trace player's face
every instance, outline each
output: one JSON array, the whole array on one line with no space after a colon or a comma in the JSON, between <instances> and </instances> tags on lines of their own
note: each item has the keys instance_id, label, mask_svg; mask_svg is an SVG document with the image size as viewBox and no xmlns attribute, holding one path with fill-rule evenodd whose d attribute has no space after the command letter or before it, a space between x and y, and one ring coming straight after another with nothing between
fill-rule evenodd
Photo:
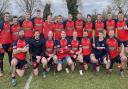
<instances>
[{"instance_id":1,"label":"player's face","mask_svg":"<svg viewBox=\"0 0 128 89\"><path fill-rule=\"evenodd\" d=\"M49 39L52 39L53 37L53 32L51 31L49 31L48 36Z\"/></svg>"},{"instance_id":2,"label":"player's face","mask_svg":"<svg viewBox=\"0 0 128 89\"><path fill-rule=\"evenodd\" d=\"M108 14L107 17L108 20L112 19L112 15L110 14Z\"/></svg>"},{"instance_id":3,"label":"player's face","mask_svg":"<svg viewBox=\"0 0 128 89\"><path fill-rule=\"evenodd\" d=\"M36 13L37 17L41 17L41 12L38 12Z\"/></svg>"},{"instance_id":4,"label":"player's face","mask_svg":"<svg viewBox=\"0 0 128 89\"><path fill-rule=\"evenodd\" d=\"M110 38L114 37L114 31L109 31L109 36Z\"/></svg>"},{"instance_id":5,"label":"player's face","mask_svg":"<svg viewBox=\"0 0 128 89\"><path fill-rule=\"evenodd\" d=\"M69 15L68 18L69 21L72 21L72 15Z\"/></svg>"},{"instance_id":6,"label":"player's face","mask_svg":"<svg viewBox=\"0 0 128 89\"><path fill-rule=\"evenodd\" d=\"M89 22L91 21L91 17L89 15L87 18L88 23Z\"/></svg>"},{"instance_id":7,"label":"player's face","mask_svg":"<svg viewBox=\"0 0 128 89\"><path fill-rule=\"evenodd\" d=\"M73 38L77 38L77 32L73 32Z\"/></svg>"},{"instance_id":8,"label":"player's face","mask_svg":"<svg viewBox=\"0 0 128 89\"><path fill-rule=\"evenodd\" d=\"M66 37L66 34L63 30L61 33L61 37L64 38Z\"/></svg>"},{"instance_id":9,"label":"player's face","mask_svg":"<svg viewBox=\"0 0 128 89\"><path fill-rule=\"evenodd\" d=\"M124 17L123 18L123 14L119 14L118 16L118 20L121 21L122 21Z\"/></svg>"},{"instance_id":10,"label":"player's face","mask_svg":"<svg viewBox=\"0 0 128 89\"><path fill-rule=\"evenodd\" d=\"M100 15L98 15L97 18L98 21L101 21L102 20L102 16Z\"/></svg>"},{"instance_id":11,"label":"player's face","mask_svg":"<svg viewBox=\"0 0 128 89\"><path fill-rule=\"evenodd\" d=\"M17 18L13 18L13 24L17 24Z\"/></svg>"},{"instance_id":12,"label":"player's face","mask_svg":"<svg viewBox=\"0 0 128 89\"><path fill-rule=\"evenodd\" d=\"M57 17L57 21L61 23L62 22L62 18L63 17L59 16Z\"/></svg>"},{"instance_id":13,"label":"player's face","mask_svg":"<svg viewBox=\"0 0 128 89\"><path fill-rule=\"evenodd\" d=\"M39 38L40 34L39 31L36 31L34 34L35 37Z\"/></svg>"},{"instance_id":14,"label":"player's face","mask_svg":"<svg viewBox=\"0 0 128 89\"><path fill-rule=\"evenodd\" d=\"M19 33L19 37L20 39L24 38L24 31L20 31Z\"/></svg>"},{"instance_id":15,"label":"player's face","mask_svg":"<svg viewBox=\"0 0 128 89\"><path fill-rule=\"evenodd\" d=\"M88 33L87 32L83 32L83 37L88 37Z\"/></svg>"},{"instance_id":16,"label":"player's face","mask_svg":"<svg viewBox=\"0 0 128 89\"><path fill-rule=\"evenodd\" d=\"M99 33L99 38L103 38L104 36L104 34L103 33Z\"/></svg>"},{"instance_id":17,"label":"player's face","mask_svg":"<svg viewBox=\"0 0 128 89\"><path fill-rule=\"evenodd\" d=\"M10 15L9 14L5 14L4 16L4 20L7 21L9 21L10 17Z\"/></svg>"},{"instance_id":18,"label":"player's face","mask_svg":"<svg viewBox=\"0 0 128 89\"><path fill-rule=\"evenodd\" d=\"M30 13L26 12L25 17L26 19L30 19Z\"/></svg>"},{"instance_id":19,"label":"player's face","mask_svg":"<svg viewBox=\"0 0 128 89\"><path fill-rule=\"evenodd\" d=\"M78 14L77 17L78 20L81 20L82 18L81 14Z\"/></svg>"},{"instance_id":20,"label":"player's face","mask_svg":"<svg viewBox=\"0 0 128 89\"><path fill-rule=\"evenodd\" d=\"M50 15L47 17L47 21L50 22L52 21L52 17Z\"/></svg>"}]
</instances>

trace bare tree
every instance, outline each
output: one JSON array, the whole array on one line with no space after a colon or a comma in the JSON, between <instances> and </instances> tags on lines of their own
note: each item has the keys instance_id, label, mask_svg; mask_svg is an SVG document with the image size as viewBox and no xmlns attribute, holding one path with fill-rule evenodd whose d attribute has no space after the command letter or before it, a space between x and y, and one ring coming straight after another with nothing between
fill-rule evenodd
<instances>
[{"instance_id":1,"label":"bare tree","mask_svg":"<svg viewBox=\"0 0 128 89\"><path fill-rule=\"evenodd\" d=\"M36 4L40 4L37 2L40 0L16 0L16 2L20 8L24 11L27 11L25 10L30 11L31 16L33 16L35 12L38 7L36 6L40 6Z\"/></svg>"},{"instance_id":2,"label":"bare tree","mask_svg":"<svg viewBox=\"0 0 128 89\"><path fill-rule=\"evenodd\" d=\"M127 15L128 13L128 0L112 0L111 7L110 5L108 9L112 8L111 9L113 13L119 13L117 12L121 11L125 14L123 15Z\"/></svg>"},{"instance_id":3,"label":"bare tree","mask_svg":"<svg viewBox=\"0 0 128 89\"><path fill-rule=\"evenodd\" d=\"M7 9L9 0L1 0L0 3L0 18L6 9Z\"/></svg>"}]
</instances>

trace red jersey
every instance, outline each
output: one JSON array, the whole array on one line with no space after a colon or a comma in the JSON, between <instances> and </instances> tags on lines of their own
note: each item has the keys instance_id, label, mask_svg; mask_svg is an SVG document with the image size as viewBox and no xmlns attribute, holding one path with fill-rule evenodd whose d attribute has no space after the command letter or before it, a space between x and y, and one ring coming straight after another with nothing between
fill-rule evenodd
<instances>
[{"instance_id":1,"label":"red jersey","mask_svg":"<svg viewBox=\"0 0 128 89\"><path fill-rule=\"evenodd\" d=\"M18 33L20 29L20 25L18 24L16 24L11 27L11 32L12 42L14 42L17 38L18 40Z\"/></svg>"},{"instance_id":2,"label":"red jersey","mask_svg":"<svg viewBox=\"0 0 128 89\"><path fill-rule=\"evenodd\" d=\"M55 39L55 40L59 40L61 37L61 33L64 29L64 27L62 23L57 23L56 22L54 31Z\"/></svg>"},{"instance_id":3,"label":"red jersey","mask_svg":"<svg viewBox=\"0 0 128 89\"><path fill-rule=\"evenodd\" d=\"M26 47L24 46L28 46L28 45L25 40L20 40L20 39L16 41L15 40L13 47L13 49L22 48ZM26 56L27 52L21 52L13 55L16 59L21 60L25 60L26 58Z\"/></svg>"},{"instance_id":4,"label":"red jersey","mask_svg":"<svg viewBox=\"0 0 128 89\"><path fill-rule=\"evenodd\" d=\"M106 27L107 35L108 35L110 30L113 29L115 31L116 22L113 20L107 20L106 23Z\"/></svg>"},{"instance_id":5,"label":"red jersey","mask_svg":"<svg viewBox=\"0 0 128 89\"><path fill-rule=\"evenodd\" d=\"M38 30L42 35L43 32L43 25L44 23L42 18L40 18L36 17L35 19L34 17L34 30Z\"/></svg>"},{"instance_id":6,"label":"red jersey","mask_svg":"<svg viewBox=\"0 0 128 89\"><path fill-rule=\"evenodd\" d=\"M75 23L75 29L77 33L78 37L83 37L83 34L84 22L83 20L77 20Z\"/></svg>"},{"instance_id":7,"label":"red jersey","mask_svg":"<svg viewBox=\"0 0 128 89\"><path fill-rule=\"evenodd\" d=\"M95 25L95 36L97 37L99 34L99 30L103 30L104 32L104 23L102 22L96 22Z\"/></svg>"},{"instance_id":8,"label":"red jersey","mask_svg":"<svg viewBox=\"0 0 128 89\"><path fill-rule=\"evenodd\" d=\"M66 28L65 26L66 31L66 35L69 36L73 36L74 26L74 22L72 21L68 21L66 24Z\"/></svg>"},{"instance_id":9,"label":"red jersey","mask_svg":"<svg viewBox=\"0 0 128 89\"><path fill-rule=\"evenodd\" d=\"M3 24L3 28L1 29L0 36L0 43L3 44L11 44L12 42L11 37L11 33L10 30L11 32L10 27L11 29L10 24L9 22L4 22Z\"/></svg>"},{"instance_id":10,"label":"red jersey","mask_svg":"<svg viewBox=\"0 0 128 89\"><path fill-rule=\"evenodd\" d=\"M119 48L118 48L121 44L121 43L118 39L112 38L108 38L106 42L109 49L109 55L110 59L112 59L119 55Z\"/></svg>"},{"instance_id":11,"label":"red jersey","mask_svg":"<svg viewBox=\"0 0 128 89\"><path fill-rule=\"evenodd\" d=\"M69 55L73 57L74 54L79 51L79 44L78 40L72 40L71 43L71 49L74 53L73 55L72 53Z\"/></svg>"},{"instance_id":12,"label":"red jersey","mask_svg":"<svg viewBox=\"0 0 128 89\"><path fill-rule=\"evenodd\" d=\"M128 31L125 29L118 29L118 28L127 26L125 22L126 21L118 21L117 24L117 35L119 40L123 41L127 41L128 39Z\"/></svg>"},{"instance_id":13,"label":"red jersey","mask_svg":"<svg viewBox=\"0 0 128 89\"><path fill-rule=\"evenodd\" d=\"M88 38L83 38L81 43L82 47L82 52L84 56L87 56L91 54L92 50L92 44L90 39Z\"/></svg>"},{"instance_id":14,"label":"red jersey","mask_svg":"<svg viewBox=\"0 0 128 89\"><path fill-rule=\"evenodd\" d=\"M55 24L53 22L49 23L46 21L45 20L44 26L44 30L43 34L44 32L44 36L47 40L48 36L48 32L50 31L54 32L55 26Z\"/></svg>"},{"instance_id":15,"label":"red jersey","mask_svg":"<svg viewBox=\"0 0 128 89\"><path fill-rule=\"evenodd\" d=\"M46 52L49 54L53 54L54 52L54 41L52 40L47 40L46 43Z\"/></svg>"},{"instance_id":16,"label":"red jersey","mask_svg":"<svg viewBox=\"0 0 128 89\"><path fill-rule=\"evenodd\" d=\"M59 60L61 60L67 56L68 56L69 50L68 46L67 48L68 43L66 39L61 39L60 42L60 47L57 52L57 53ZM63 53L60 52L64 51L63 52Z\"/></svg>"},{"instance_id":17,"label":"red jersey","mask_svg":"<svg viewBox=\"0 0 128 89\"><path fill-rule=\"evenodd\" d=\"M93 26L92 22L86 22L85 26L85 30L88 30L88 35L91 39L92 37Z\"/></svg>"},{"instance_id":18,"label":"red jersey","mask_svg":"<svg viewBox=\"0 0 128 89\"><path fill-rule=\"evenodd\" d=\"M25 37L28 38L32 38L34 34L33 31L33 25L31 21L29 20L25 20L22 25L23 28L25 32Z\"/></svg>"}]
</instances>

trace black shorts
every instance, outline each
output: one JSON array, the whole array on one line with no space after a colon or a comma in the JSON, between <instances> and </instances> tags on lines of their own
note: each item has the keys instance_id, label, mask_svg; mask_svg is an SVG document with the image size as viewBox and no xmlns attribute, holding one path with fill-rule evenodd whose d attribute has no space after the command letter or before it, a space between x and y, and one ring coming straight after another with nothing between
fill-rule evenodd
<instances>
[{"instance_id":1,"label":"black shorts","mask_svg":"<svg viewBox=\"0 0 128 89\"><path fill-rule=\"evenodd\" d=\"M103 64L103 59L108 56L105 54L101 54L103 55L95 55L96 59L97 59L99 64Z\"/></svg>"},{"instance_id":2,"label":"black shorts","mask_svg":"<svg viewBox=\"0 0 128 89\"><path fill-rule=\"evenodd\" d=\"M84 64L88 64L90 61L91 60L90 55L86 55L88 56L83 56L83 60Z\"/></svg>"},{"instance_id":3,"label":"black shorts","mask_svg":"<svg viewBox=\"0 0 128 89\"><path fill-rule=\"evenodd\" d=\"M17 60L18 62L16 66L16 69L24 70L25 68L25 64L26 66L27 62L26 60Z\"/></svg>"},{"instance_id":4,"label":"black shorts","mask_svg":"<svg viewBox=\"0 0 128 89\"><path fill-rule=\"evenodd\" d=\"M114 58L110 60L111 62L109 70L110 69L114 68L113 67L113 65L115 62L121 64L121 58L119 54L118 56L117 56Z\"/></svg>"},{"instance_id":5,"label":"black shorts","mask_svg":"<svg viewBox=\"0 0 128 89\"><path fill-rule=\"evenodd\" d=\"M38 62L37 64L37 60L36 56L32 56L32 65L33 69L34 69L38 68L39 64Z\"/></svg>"},{"instance_id":6,"label":"black shorts","mask_svg":"<svg viewBox=\"0 0 128 89\"><path fill-rule=\"evenodd\" d=\"M128 47L128 40L126 41L122 41L122 42L124 46L124 47Z\"/></svg>"}]
</instances>

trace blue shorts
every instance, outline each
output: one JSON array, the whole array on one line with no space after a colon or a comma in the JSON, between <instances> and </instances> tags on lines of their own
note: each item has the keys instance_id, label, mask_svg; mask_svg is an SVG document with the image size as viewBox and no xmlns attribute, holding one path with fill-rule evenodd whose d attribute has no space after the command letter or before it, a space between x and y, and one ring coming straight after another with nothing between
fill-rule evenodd
<instances>
[{"instance_id":1,"label":"blue shorts","mask_svg":"<svg viewBox=\"0 0 128 89\"><path fill-rule=\"evenodd\" d=\"M64 59L63 61L63 59L58 61L58 64L62 64L64 60L67 61L69 60L70 56L66 56Z\"/></svg>"},{"instance_id":2,"label":"blue shorts","mask_svg":"<svg viewBox=\"0 0 128 89\"><path fill-rule=\"evenodd\" d=\"M67 36L68 45L69 43L70 45L73 38L72 36Z\"/></svg>"},{"instance_id":3,"label":"blue shorts","mask_svg":"<svg viewBox=\"0 0 128 89\"><path fill-rule=\"evenodd\" d=\"M88 56L83 56L83 62L87 64L89 63L91 59L90 60L90 55L86 55Z\"/></svg>"},{"instance_id":4,"label":"blue shorts","mask_svg":"<svg viewBox=\"0 0 128 89\"><path fill-rule=\"evenodd\" d=\"M59 44L59 40L54 40L55 47L56 46L60 45Z\"/></svg>"}]
</instances>

